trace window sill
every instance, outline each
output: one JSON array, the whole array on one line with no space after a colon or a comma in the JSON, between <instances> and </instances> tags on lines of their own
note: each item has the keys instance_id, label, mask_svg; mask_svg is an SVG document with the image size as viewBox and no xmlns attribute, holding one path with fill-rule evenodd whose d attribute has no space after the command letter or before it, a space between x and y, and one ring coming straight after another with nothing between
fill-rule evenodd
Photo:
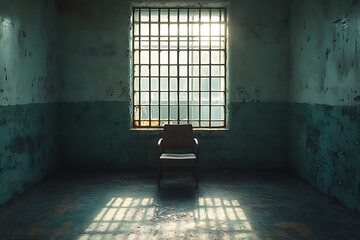
<instances>
[{"instance_id":1,"label":"window sill","mask_svg":"<svg viewBox=\"0 0 360 240\"><path fill-rule=\"evenodd\" d=\"M193 131L196 132L226 132L231 130L228 128L193 128ZM131 128L128 130L133 131L150 131L154 132L159 131L163 131L163 128Z\"/></svg>"}]
</instances>

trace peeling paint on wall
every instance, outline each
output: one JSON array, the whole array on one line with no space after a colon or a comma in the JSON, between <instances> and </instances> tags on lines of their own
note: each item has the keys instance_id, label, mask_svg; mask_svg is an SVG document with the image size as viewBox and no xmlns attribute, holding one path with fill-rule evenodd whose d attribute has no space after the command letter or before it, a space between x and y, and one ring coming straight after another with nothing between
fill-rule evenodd
<instances>
[{"instance_id":1,"label":"peeling paint on wall","mask_svg":"<svg viewBox=\"0 0 360 240\"><path fill-rule=\"evenodd\" d=\"M55 11L52 4L48 2L39 0L35 1L15 1L3 0L0 4L0 105L9 105L33 103L53 102L57 100L56 48L55 49L56 35Z\"/></svg>"},{"instance_id":2,"label":"peeling paint on wall","mask_svg":"<svg viewBox=\"0 0 360 240\"><path fill-rule=\"evenodd\" d=\"M48 104L32 104L8 106L0 106L0 116L6 116L6 120L0 125L0 131L1 135L0 142L0 205L4 203L19 193L23 192L28 186L40 180L52 170L56 164L57 156L57 117L57 103Z\"/></svg>"},{"instance_id":3,"label":"peeling paint on wall","mask_svg":"<svg viewBox=\"0 0 360 240\"><path fill-rule=\"evenodd\" d=\"M291 72L289 85L290 89L289 122L290 158L294 171L300 176L315 186L323 192L339 200L353 210L360 211L360 195L359 191L360 177L360 122L359 118L360 108L359 104L360 80L359 41L360 25L360 6L357 1L337 1L333 0L315 1L308 0L304 1L294 0L291 3L290 46Z\"/></svg>"},{"instance_id":4,"label":"peeling paint on wall","mask_svg":"<svg viewBox=\"0 0 360 240\"><path fill-rule=\"evenodd\" d=\"M295 172L324 192L338 199L350 208L359 211L360 209L360 195L358 191L360 182L360 166L359 162L360 150L360 119L357 117L360 112L360 106L342 107L338 106L297 104L294 103L290 105L290 114L289 118L290 158Z\"/></svg>"},{"instance_id":5,"label":"peeling paint on wall","mask_svg":"<svg viewBox=\"0 0 360 240\"><path fill-rule=\"evenodd\" d=\"M290 57L291 61L290 74L291 80L289 96L291 102L311 103L334 105L357 105L355 100L359 96L360 88L360 76L359 41L358 41L360 29L360 5L351 3L353 1L336 1L332 0L322 1L303 1L293 0L291 6L291 20L290 35L291 49Z\"/></svg>"},{"instance_id":6,"label":"peeling paint on wall","mask_svg":"<svg viewBox=\"0 0 360 240\"><path fill-rule=\"evenodd\" d=\"M54 1L37 0L31 1L19 1L1 0L0 5L0 140L0 206L46 176L55 167L57 156L56 134L57 114L57 104L52 102L57 101L57 94L56 51L55 47L56 39L56 28Z\"/></svg>"}]
</instances>

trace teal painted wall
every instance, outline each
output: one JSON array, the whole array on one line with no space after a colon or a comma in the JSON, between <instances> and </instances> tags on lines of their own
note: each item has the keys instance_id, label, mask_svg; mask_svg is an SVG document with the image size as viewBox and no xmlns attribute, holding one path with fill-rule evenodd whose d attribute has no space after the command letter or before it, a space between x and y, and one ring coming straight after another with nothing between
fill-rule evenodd
<instances>
[{"instance_id":1,"label":"teal painted wall","mask_svg":"<svg viewBox=\"0 0 360 240\"><path fill-rule=\"evenodd\" d=\"M301 0L292 0L290 8L290 58L291 62L290 69L289 96L289 157L293 169L295 173L325 193L339 200L351 209L360 211L360 63L359 59L360 53L360 1L345 1L327 0L321 1Z\"/></svg>"},{"instance_id":2,"label":"teal painted wall","mask_svg":"<svg viewBox=\"0 0 360 240\"><path fill-rule=\"evenodd\" d=\"M129 130L129 124L128 103L102 101L100 102L61 103L59 107L61 127L60 132L60 146L61 160L65 167L83 169L89 168L104 169L148 168L155 169L156 164L157 148L156 144L162 133L158 130L147 131L143 130ZM285 128L287 120L279 117L284 117L287 110L287 104L271 103L230 103L231 120L236 122L230 130L200 131L195 131L195 136L200 140L200 168L205 169L273 169L284 168L286 157L287 132L278 130Z\"/></svg>"},{"instance_id":3,"label":"teal painted wall","mask_svg":"<svg viewBox=\"0 0 360 240\"><path fill-rule=\"evenodd\" d=\"M359 35L360 27L360 3L356 0L325 0L321 1L301 0L275 0L167 1L148 1L84 0L36 0L30 1L12 0L0 0L0 204L4 203L51 172L56 166L64 168L115 169L143 168L155 169L156 143L161 134L160 130L135 130L130 127L131 97L130 64L130 21L132 4L139 6L213 6L219 4L228 8L229 33L228 38L228 84L227 94L229 102L228 129L213 131L199 130L194 133L200 139L201 169L275 169L291 167L295 173L325 193L338 199L353 210L359 211L360 205L360 125L359 121L360 87Z\"/></svg>"},{"instance_id":4,"label":"teal painted wall","mask_svg":"<svg viewBox=\"0 0 360 240\"><path fill-rule=\"evenodd\" d=\"M56 163L57 153L56 137L57 121L57 103L51 103L57 101L57 72L55 47L56 41L56 18L54 1L37 0L31 1L17 1L0 0L0 206L14 196L22 192L29 186L39 181L53 169Z\"/></svg>"},{"instance_id":5,"label":"teal painted wall","mask_svg":"<svg viewBox=\"0 0 360 240\"><path fill-rule=\"evenodd\" d=\"M6 202L13 197L21 193L30 186L40 181L52 171L56 165L57 153L56 125L57 121L57 103L48 103L46 104L31 104L4 106L0 106L0 132L1 136L0 141L0 205Z\"/></svg>"},{"instance_id":6,"label":"teal painted wall","mask_svg":"<svg viewBox=\"0 0 360 240\"><path fill-rule=\"evenodd\" d=\"M130 129L130 106L131 102L130 65L129 55L131 6L130 1L100 0L63 0L57 1L59 38L59 77L60 89L59 93L60 135L60 158L64 167L95 168L151 168L155 167L156 151L156 143L161 133L157 131L143 131ZM229 129L224 131L199 131L195 133L200 140L202 161L200 167L209 169L230 168L260 169L267 168L283 168L287 166L287 136L288 62L288 1L284 0L264 1L260 0L220 1L220 4L228 7L229 37L228 68ZM134 1L134 5L149 6L172 6L180 1L141 1ZM181 2L181 4L190 4L190 6L212 6L217 1Z\"/></svg>"}]
</instances>

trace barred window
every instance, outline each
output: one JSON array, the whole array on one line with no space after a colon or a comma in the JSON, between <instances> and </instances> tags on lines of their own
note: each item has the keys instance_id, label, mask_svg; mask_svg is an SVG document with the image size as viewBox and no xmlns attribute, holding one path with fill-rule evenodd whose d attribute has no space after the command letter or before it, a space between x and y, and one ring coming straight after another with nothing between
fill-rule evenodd
<instances>
[{"instance_id":1,"label":"barred window","mask_svg":"<svg viewBox=\"0 0 360 240\"><path fill-rule=\"evenodd\" d=\"M133 127L161 127L165 124L191 124L195 127L226 127L226 32L226 8L133 8L133 59Z\"/></svg>"}]
</instances>

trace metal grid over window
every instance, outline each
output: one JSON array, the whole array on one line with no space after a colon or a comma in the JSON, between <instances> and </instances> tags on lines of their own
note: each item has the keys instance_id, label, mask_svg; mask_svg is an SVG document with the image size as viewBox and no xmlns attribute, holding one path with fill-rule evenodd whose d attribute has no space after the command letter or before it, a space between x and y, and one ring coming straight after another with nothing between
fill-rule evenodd
<instances>
[{"instance_id":1,"label":"metal grid over window","mask_svg":"<svg viewBox=\"0 0 360 240\"><path fill-rule=\"evenodd\" d=\"M225 92L226 80L226 8L133 8L133 15L133 127L160 127L166 124L184 124L189 123L196 127L225 127L226 121L226 96Z\"/></svg>"}]
</instances>

